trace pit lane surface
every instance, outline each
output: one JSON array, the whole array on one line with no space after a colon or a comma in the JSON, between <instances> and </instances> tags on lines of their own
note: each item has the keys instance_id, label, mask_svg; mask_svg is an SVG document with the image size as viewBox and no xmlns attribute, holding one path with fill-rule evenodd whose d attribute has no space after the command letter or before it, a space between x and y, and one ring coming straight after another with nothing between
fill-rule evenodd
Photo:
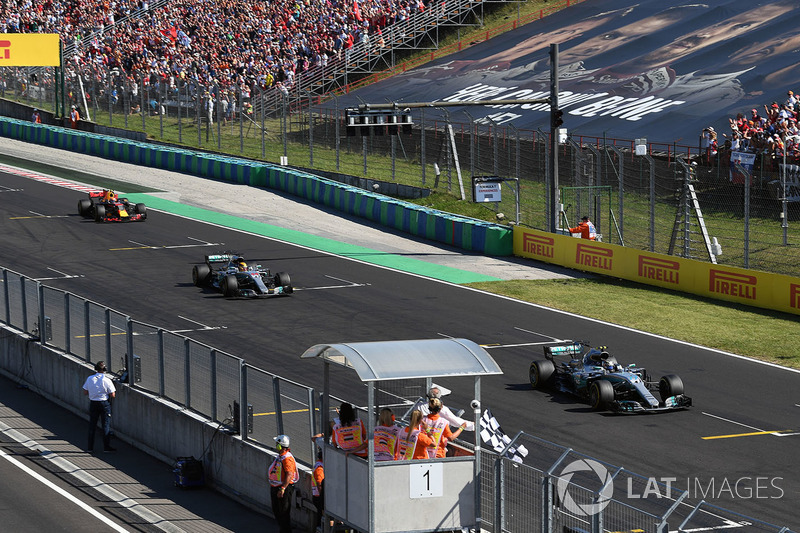
<instances>
[{"instance_id":1,"label":"pit lane surface","mask_svg":"<svg viewBox=\"0 0 800 533\"><path fill-rule=\"evenodd\" d=\"M413 338L466 337L486 346L505 374L481 379L483 405L490 408L508 434L524 431L646 476L678 479L673 485L685 488L689 480L730 484L744 477L775 480L780 489L749 495L719 491L720 498L706 498L718 505L774 524L798 527L796 503L800 498L800 465L796 462L800 425L800 374L793 372L460 287L423 278L152 210L146 223L96 224L75 214L83 193L4 173L0 178L0 247L4 266L50 285L101 302L138 320L176 331L246 359L249 363L304 384L321 387L321 364L298 359L311 344ZM647 416L611 416L592 412L570 397L531 390L527 380L530 361L541 357L541 343L574 338L605 345L622 362L645 366L653 377L675 372L681 376L696 406L689 411ZM261 300L229 300L191 285L191 268L209 253L233 249L274 271L288 271L298 292L290 297ZM333 394L362 403L353 373L336 370L332 374ZM441 383L454 391L446 402L453 407L467 407L471 398L472 380L452 380Z\"/></svg>"}]
</instances>

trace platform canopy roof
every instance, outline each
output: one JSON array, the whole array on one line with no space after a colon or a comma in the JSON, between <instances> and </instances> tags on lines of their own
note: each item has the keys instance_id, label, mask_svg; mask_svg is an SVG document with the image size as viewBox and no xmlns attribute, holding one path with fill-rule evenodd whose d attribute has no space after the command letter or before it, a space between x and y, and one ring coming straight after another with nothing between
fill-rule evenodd
<instances>
[{"instance_id":1,"label":"platform canopy roof","mask_svg":"<svg viewBox=\"0 0 800 533\"><path fill-rule=\"evenodd\" d=\"M302 354L301 358L309 358L320 357L329 362L354 369L362 381L394 380L435 377L459 377L502 374L502 370L484 348L472 341L462 338L412 340L327 344L318 344L311 347Z\"/></svg>"}]
</instances>

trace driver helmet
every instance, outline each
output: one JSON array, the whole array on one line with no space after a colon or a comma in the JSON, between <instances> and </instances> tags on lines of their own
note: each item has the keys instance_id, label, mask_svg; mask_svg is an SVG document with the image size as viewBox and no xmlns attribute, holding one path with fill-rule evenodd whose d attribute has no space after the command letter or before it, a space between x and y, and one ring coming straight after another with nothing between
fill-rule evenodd
<instances>
[{"instance_id":1,"label":"driver helmet","mask_svg":"<svg viewBox=\"0 0 800 533\"><path fill-rule=\"evenodd\" d=\"M243 258L239 258L237 261L237 266L238 270L243 272L247 270L248 267L246 263Z\"/></svg>"}]
</instances>

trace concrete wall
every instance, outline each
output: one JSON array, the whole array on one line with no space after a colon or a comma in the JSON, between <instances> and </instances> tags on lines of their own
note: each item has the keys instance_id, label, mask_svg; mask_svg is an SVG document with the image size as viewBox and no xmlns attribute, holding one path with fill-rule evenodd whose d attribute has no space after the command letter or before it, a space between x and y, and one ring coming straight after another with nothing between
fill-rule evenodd
<instances>
[{"instance_id":1,"label":"concrete wall","mask_svg":"<svg viewBox=\"0 0 800 533\"><path fill-rule=\"evenodd\" d=\"M169 464L173 464L178 456L192 456L203 459L207 485L250 507L265 513L270 513L269 485L266 479L266 472L276 453L243 440L238 436L219 431L216 424L175 404L124 384L116 383L118 391L113 406L114 434L122 440ZM94 372L92 366L75 357L64 354L12 329L0 326L5 335L0 335L0 373L18 381L18 375L24 369L22 382L32 390L59 405L88 420L88 401L82 391L84 380ZM302 476L295 492L300 510L295 509L291 515L298 527L311 528L312 515L310 469L298 464ZM33 375L36 379L26 380L27 375Z\"/></svg>"}]
</instances>

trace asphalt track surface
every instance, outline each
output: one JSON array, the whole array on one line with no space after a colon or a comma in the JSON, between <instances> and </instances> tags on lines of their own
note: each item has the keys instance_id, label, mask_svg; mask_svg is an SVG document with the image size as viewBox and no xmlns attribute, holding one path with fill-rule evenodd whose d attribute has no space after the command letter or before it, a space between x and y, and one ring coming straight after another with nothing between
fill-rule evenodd
<instances>
[{"instance_id":1,"label":"asphalt track surface","mask_svg":"<svg viewBox=\"0 0 800 533\"><path fill-rule=\"evenodd\" d=\"M466 337L487 347L505 374L482 379L482 399L510 435L521 430L645 476L676 479L678 487L692 479L732 483L741 478L777 480L780 490L763 491L758 498L720 492L719 498L705 498L715 504L770 523L798 528L796 505L800 498L800 465L796 460L800 435L800 373L469 289L453 283L394 270L390 254L325 243L332 253L290 243L294 233L146 195L128 194L132 201L143 201L151 207L147 222L131 224L97 224L76 215L76 203L84 194L28 178L5 174L0 175L0 245L4 266L47 284L101 302L140 321L175 330L198 329L184 334L243 358L260 368L311 386L322 387L320 363L300 360L299 355L312 344L419 338ZM680 374L696 406L687 411L645 416L612 416L592 411L567 396L531 390L527 377L531 359L540 358L542 343L575 338L605 345L623 363L635 362L655 376ZM241 251L252 261L290 274L297 291L292 296L265 300L227 299L191 285L191 269L207 254L223 249ZM333 394L361 403L354 374L338 369L332 373ZM441 383L454 391L446 403L455 407L467 407L471 398L472 380L452 380ZM378 255L385 268L359 261L359 254L374 260ZM221 223L242 227L243 231L222 227ZM210 220L203 223L188 216Z\"/></svg>"}]
</instances>

